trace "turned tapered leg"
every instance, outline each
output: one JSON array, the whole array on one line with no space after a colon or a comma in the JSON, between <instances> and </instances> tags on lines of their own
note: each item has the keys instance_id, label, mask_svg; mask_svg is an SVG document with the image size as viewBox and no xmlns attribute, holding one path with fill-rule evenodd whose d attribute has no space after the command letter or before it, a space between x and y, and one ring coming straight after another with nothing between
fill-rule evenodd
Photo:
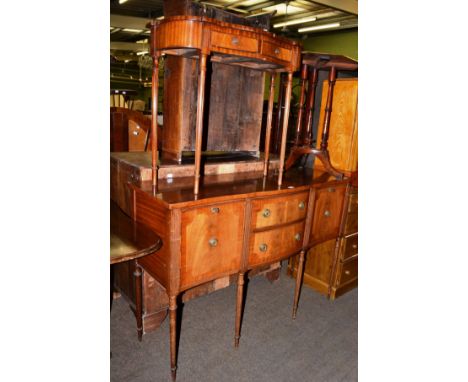
<instances>
[{"instance_id":1,"label":"turned tapered leg","mask_svg":"<svg viewBox=\"0 0 468 382\"><path fill-rule=\"evenodd\" d=\"M304 261L305 253L303 249L300 253L299 258L298 271L297 269L296 282L293 309L292 318L295 319L297 311L298 303L302 281L304 265Z\"/></svg>"},{"instance_id":2,"label":"turned tapered leg","mask_svg":"<svg viewBox=\"0 0 468 382\"><path fill-rule=\"evenodd\" d=\"M244 279L244 273L239 273L238 277L237 292L236 314L235 327L235 347L237 348L239 344L241 324L242 312L243 303L244 287L245 280Z\"/></svg>"},{"instance_id":3,"label":"turned tapered leg","mask_svg":"<svg viewBox=\"0 0 468 382\"><path fill-rule=\"evenodd\" d=\"M170 350L171 368L171 372L172 380L174 381L176 380L177 360L177 296L170 296L169 301L170 328Z\"/></svg>"},{"instance_id":4,"label":"turned tapered leg","mask_svg":"<svg viewBox=\"0 0 468 382\"><path fill-rule=\"evenodd\" d=\"M142 275L140 266L135 262L135 270L133 274L135 278L135 312L137 324L137 328L138 340L141 341L143 332L142 323Z\"/></svg>"}]
</instances>

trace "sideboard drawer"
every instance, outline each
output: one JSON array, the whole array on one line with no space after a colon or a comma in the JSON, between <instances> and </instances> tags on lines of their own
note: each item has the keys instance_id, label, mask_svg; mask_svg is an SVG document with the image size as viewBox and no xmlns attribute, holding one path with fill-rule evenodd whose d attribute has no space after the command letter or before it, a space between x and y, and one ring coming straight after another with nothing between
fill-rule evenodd
<instances>
[{"instance_id":1,"label":"sideboard drawer","mask_svg":"<svg viewBox=\"0 0 468 382\"><path fill-rule=\"evenodd\" d=\"M356 234L343 238L343 242L342 259L343 261L354 256L358 254L358 236L359 235Z\"/></svg>"},{"instance_id":2,"label":"sideboard drawer","mask_svg":"<svg viewBox=\"0 0 468 382\"><path fill-rule=\"evenodd\" d=\"M237 35L217 32L213 31L211 34L211 44L218 47L222 48L226 48L235 50L251 52L258 52L258 46L259 42L257 39L244 36Z\"/></svg>"},{"instance_id":3,"label":"sideboard drawer","mask_svg":"<svg viewBox=\"0 0 468 382\"><path fill-rule=\"evenodd\" d=\"M267 227L296 221L305 218L306 215L309 192L300 193L281 197L252 200L252 225L253 229Z\"/></svg>"},{"instance_id":4,"label":"sideboard drawer","mask_svg":"<svg viewBox=\"0 0 468 382\"><path fill-rule=\"evenodd\" d=\"M339 268L340 266L339 278L337 281L337 287L355 279L358 277L358 258L354 259L344 263L340 263Z\"/></svg>"},{"instance_id":5,"label":"sideboard drawer","mask_svg":"<svg viewBox=\"0 0 468 382\"><path fill-rule=\"evenodd\" d=\"M282 257L293 254L300 251L302 247L305 222L297 223L266 231L254 233L250 239L249 264L251 266L274 261Z\"/></svg>"},{"instance_id":6,"label":"sideboard drawer","mask_svg":"<svg viewBox=\"0 0 468 382\"><path fill-rule=\"evenodd\" d=\"M262 54L285 61L291 61L292 56L292 52L290 49L286 49L274 44L264 41L262 45Z\"/></svg>"},{"instance_id":7,"label":"sideboard drawer","mask_svg":"<svg viewBox=\"0 0 468 382\"><path fill-rule=\"evenodd\" d=\"M226 275L239 269L241 261L242 251L244 216L244 202L239 202L224 204L214 205L192 209L182 212L181 233L181 288L186 287L204 281L209 281L220 275Z\"/></svg>"},{"instance_id":8,"label":"sideboard drawer","mask_svg":"<svg viewBox=\"0 0 468 382\"><path fill-rule=\"evenodd\" d=\"M315 203L311 236L311 242L315 244L338 236L341 220L341 216L346 188L343 184L339 186L329 187L317 190L315 199Z\"/></svg>"}]
</instances>

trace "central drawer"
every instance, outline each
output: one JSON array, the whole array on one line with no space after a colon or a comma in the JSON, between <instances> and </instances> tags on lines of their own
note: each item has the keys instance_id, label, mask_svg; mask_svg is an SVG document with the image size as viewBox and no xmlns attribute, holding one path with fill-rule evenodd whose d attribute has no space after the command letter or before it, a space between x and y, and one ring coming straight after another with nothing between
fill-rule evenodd
<instances>
[{"instance_id":1,"label":"central drawer","mask_svg":"<svg viewBox=\"0 0 468 382\"><path fill-rule=\"evenodd\" d=\"M259 43L257 39L238 35L222 33L213 31L211 34L211 44L218 47L242 51L253 52L258 52L258 47Z\"/></svg>"},{"instance_id":2,"label":"central drawer","mask_svg":"<svg viewBox=\"0 0 468 382\"><path fill-rule=\"evenodd\" d=\"M212 205L193 209L182 212L181 233L181 288L186 287L204 281L209 281L219 276L236 272L240 267L241 262L244 224L244 202L235 202L227 204Z\"/></svg>"},{"instance_id":3,"label":"central drawer","mask_svg":"<svg viewBox=\"0 0 468 382\"><path fill-rule=\"evenodd\" d=\"M296 221L304 219L306 215L309 192L308 191L300 193L279 197L252 200L252 211L251 215L252 227L253 229L264 228Z\"/></svg>"},{"instance_id":4,"label":"central drawer","mask_svg":"<svg viewBox=\"0 0 468 382\"><path fill-rule=\"evenodd\" d=\"M249 266L253 266L278 260L283 257L299 252L302 247L305 222L303 221L274 229L273 229L252 234L249 245Z\"/></svg>"}]
</instances>

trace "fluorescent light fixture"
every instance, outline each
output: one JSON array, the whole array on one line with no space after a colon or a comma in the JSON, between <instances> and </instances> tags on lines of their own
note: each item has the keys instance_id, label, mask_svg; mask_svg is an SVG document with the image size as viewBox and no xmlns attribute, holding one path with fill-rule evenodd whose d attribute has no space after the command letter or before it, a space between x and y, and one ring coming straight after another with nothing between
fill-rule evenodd
<instances>
[{"instance_id":1,"label":"fluorescent light fixture","mask_svg":"<svg viewBox=\"0 0 468 382\"><path fill-rule=\"evenodd\" d=\"M125 28L123 29L122 30L122 31L127 32L136 33L140 33L144 31L140 29Z\"/></svg>"},{"instance_id":2,"label":"fluorescent light fixture","mask_svg":"<svg viewBox=\"0 0 468 382\"><path fill-rule=\"evenodd\" d=\"M308 16L310 17L306 17L288 21L276 24L273 25L274 28L279 28L285 26L294 25L309 22L316 21L317 18L314 16Z\"/></svg>"},{"instance_id":3,"label":"fluorescent light fixture","mask_svg":"<svg viewBox=\"0 0 468 382\"><path fill-rule=\"evenodd\" d=\"M146 51L140 51L135 54L140 55L148 54L150 52Z\"/></svg>"},{"instance_id":4,"label":"fluorescent light fixture","mask_svg":"<svg viewBox=\"0 0 468 382\"><path fill-rule=\"evenodd\" d=\"M334 23L326 24L315 26L307 27L298 29L298 33L302 33L310 31L325 29L337 27L339 27L341 24L338 22Z\"/></svg>"}]
</instances>

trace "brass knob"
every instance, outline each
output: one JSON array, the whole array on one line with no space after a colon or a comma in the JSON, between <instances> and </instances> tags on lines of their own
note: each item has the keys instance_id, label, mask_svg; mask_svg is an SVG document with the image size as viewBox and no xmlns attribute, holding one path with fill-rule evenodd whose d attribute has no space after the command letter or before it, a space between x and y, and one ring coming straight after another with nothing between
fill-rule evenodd
<instances>
[{"instance_id":1,"label":"brass knob","mask_svg":"<svg viewBox=\"0 0 468 382\"><path fill-rule=\"evenodd\" d=\"M220 209L217 207L212 207L211 210L211 212L216 214L220 212Z\"/></svg>"},{"instance_id":2,"label":"brass knob","mask_svg":"<svg viewBox=\"0 0 468 382\"><path fill-rule=\"evenodd\" d=\"M234 45L238 45L239 43L239 39L237 37L233 37L232 40L232 44Z\"/></svg>"},{"instance_id":3,"label":"brass knob","mask_svg":"<svg viewBox=\"0 0 468 382\"><path fill-rule=\"evenodd\" d=\"M303 210L305 208L305 204L304 201L301 201L298 206L299 208L299 209Z\"/></svg>"},{"instance_id":4,"label":"brass knob","mask_svg":"<svg viewBox=\"0 0 468 382\"><path fill-rule=\"evenodd\" d=\"M347 275L350 275L350 271L349 270L345 270L345 272L343 272Z\"/></svg>"},{"instance_id":5,"label":"brass knob","mask_svg":"<svg viewBox=\"0 0 468 382\"><path fill-rule=\"evenodd\" d=\"M269 209L265 209L263 212L263 216L265 217L269 217L271 215L271 211Z\"/></svg>"},{"instance_id":6,"label":"brass knob","mask_svg":"<svg viewBox=\"0 0 468 382\"><path fill-rule=\"evenodd\" d=\"M327 209L324 213L324 216L329 217L331 216L331 212L328 210Z\"/></svg>"},{"instance_id":7,"label":"brass knob","mask_svg":"<svg viewBox=\"0 0 468 382\"><path fill-rule=\"evenodd\" d=\"M259 246L259 250L262 252L266 252L268 247L267 244L263 243Z\"/></svg>"},{"instance_id":8,"label":"brass knob","mask_svg":"<svg viewBox=\"0 0 468 382\"><path fill-rule=\"evenodd\" d=\"M352 247L353 249L357 249L358 245L357 247L357 244L353 244Z\"/></svg>"},{"instance_id":9,"label":"brass knob","mask_svg":"<svg viewBox=\"0 0 468 382\"><path fill-rule=\"evenodd\" d=\"M218 240L215 238L211 238L209 241L209 245L212 247L216 247L218 243Z\"/></svg>"},{"instance_id":10,"label":"brass knob","mask_svg":"<svg viewBox=\"0 0 468 382\"><path fill-rule=\"evenodd\" d=\"M280 52L279 48L275 48L274 53L278 55Z\"/></svg>"},{"instance_id":11,"label":"brass knob","mask_svg":"<svg viewBox=\"0 0 468 382\"><path fill-rule=\"evenodd\" d=\"M301 234L300 233L296 233L294 237L294 238L296 241L300 241L301 239Z\"/></svg>"}]
</instances>

